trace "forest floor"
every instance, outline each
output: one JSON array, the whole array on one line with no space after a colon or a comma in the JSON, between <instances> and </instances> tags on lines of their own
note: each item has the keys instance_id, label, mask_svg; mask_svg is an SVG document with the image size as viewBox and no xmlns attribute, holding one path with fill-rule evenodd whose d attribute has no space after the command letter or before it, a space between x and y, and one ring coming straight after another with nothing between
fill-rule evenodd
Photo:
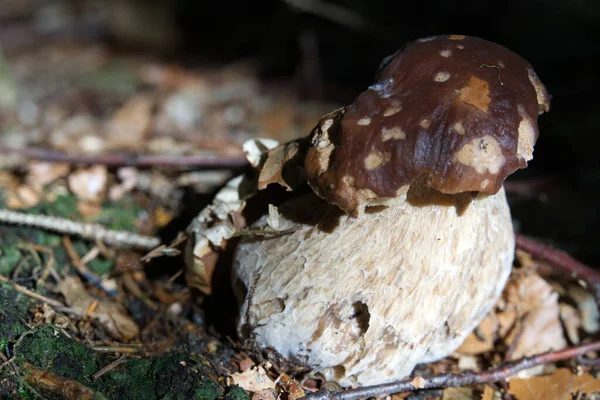
<instances>
[{"instance_id":1,"label":"forest floor","mask_svg":"<svg viewBox=\"0 0 600 400\"><path fill-rule=\"evenodd\" d=\"M38 229L14 223L0 223L0 398L133 399L296 399L323 388L340 389L314 372L239 340L215 307L215 298L192 290L186 285L179 233L212 198L219 186L248 167L240 145L249 138L264 137L284 142L307 134L320 117L339 105L298 101L292 91L260 82L250 62L204 69L164 63L151 57L114 51L106 46L61 42L0 58L0 212L17 211L39 221L42 216L55 216L74 222L158 238L167 246L147 257L155 242L137 247L66 234L62 226ZM592 291L595 277L576 276L548 254L519 246L513 272L497 306L452 357L417 368L412 378L414 388L390 398L433 399L592 399L600 389L598 353L590 351L582 357L544 363L521 371L511 378L476 385L419 390L420 377L471 371L477 374L537 354L594 343L600 329L598 308ZM519 198L521 185L506 186L512 202Z\"/></svg>"}]
</instances>

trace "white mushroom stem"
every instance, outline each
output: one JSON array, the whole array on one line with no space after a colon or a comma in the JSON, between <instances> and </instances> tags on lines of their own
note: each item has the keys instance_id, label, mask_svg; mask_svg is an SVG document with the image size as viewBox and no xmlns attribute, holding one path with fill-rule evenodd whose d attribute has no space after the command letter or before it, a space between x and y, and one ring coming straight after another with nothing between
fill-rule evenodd
<instances>
[{"instance_id":1,"label":"white mushroom stem","mask_svg":"<svg viewBox=\"0 0 600 400\"><path fill-rule=\"evenodd\" d=\"M455 350L495 304L509 275L513 259L515 242L508 205L503 190L494 196L478 195L459 216L459 208L447 203L453 197L430 191L411 190L386 206L369 209L357 218L347 216L314 195L299 198L280 206L279 229L294 232L276 237L244 238L237 250L234 264L235 282L242 301L240 332L249 327L260 345L273 347L283 355L322 370L327 377L344 385L370 385L392 381L410 374L416 364L445 357ZM268 222L265 215L255 226L263 226Z\"/></svg>"}]
</instances>

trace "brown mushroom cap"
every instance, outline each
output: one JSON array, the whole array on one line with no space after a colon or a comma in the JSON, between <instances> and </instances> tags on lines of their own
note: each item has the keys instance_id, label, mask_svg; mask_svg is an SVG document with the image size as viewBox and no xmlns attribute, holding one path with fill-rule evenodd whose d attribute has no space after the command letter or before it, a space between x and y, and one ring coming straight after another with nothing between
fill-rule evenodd
<instances>
[{"instance_id":1,"label":"brown mushroom cap","mask_svg":"<svg viewBox=\"0 0 600 400\"><path fill-rule=\"evenodd\" d=\"M357 214L364 204L381 202L405 192L413 180L424 174L428 174L428 186L448 194L470 191L497 193L506 177L517 169L526 167L538 135L537 115L549 110L549 95L529 63L516 54L497 44L477 38L458 35L428 37L412 42L382 63L375 84L358 96L354 103L323 117L311 134L311 142L305 161L309 183L316 193L350 213Z\"/></svg>"}]
</instances>

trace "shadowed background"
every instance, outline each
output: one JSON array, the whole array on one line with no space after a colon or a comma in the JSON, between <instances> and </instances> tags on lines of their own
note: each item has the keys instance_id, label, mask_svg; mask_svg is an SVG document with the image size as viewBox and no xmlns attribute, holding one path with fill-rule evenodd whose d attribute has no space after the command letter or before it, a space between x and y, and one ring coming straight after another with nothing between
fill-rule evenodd
<instances>
[{"instance_id":1,"label":"shadowed background","mask_svg":"<svg viewBox=\"0 0 600 400\"><path fill-rule=\"evenodd\" d=\"M6 54L61 37L107 42L117 50L151 52L173 62L190 66L213 66L251 60L270 87L292 87L299 98L346 104L370 84L381 59L413 39L439 34L463 34L477 36L506 46L530 62L552 95L551 111L539 119L541 135L528 169L517 172L509 180L516 187L509 199L518 230L558 245L590 265L600 265L600 239L597 201L600 184L600 158L596 147L600 114L598 70L600 58L598 27L600 23L600 2L590 0L566 1L447 1L425 0L416 2L347 0L341 1L292 0L251 2L247 1L141 0L94 1L90 0L3 0L0 12L0 44Z\"/></svg>"}]
</instances>

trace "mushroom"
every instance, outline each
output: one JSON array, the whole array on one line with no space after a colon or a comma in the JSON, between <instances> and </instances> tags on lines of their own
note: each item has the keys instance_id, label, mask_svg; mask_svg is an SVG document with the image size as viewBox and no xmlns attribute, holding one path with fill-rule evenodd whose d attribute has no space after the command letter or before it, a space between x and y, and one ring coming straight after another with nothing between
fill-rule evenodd
<instances>
[{"instance_id":1,"label":"mushroom","mask_svg":"<svg viewBox=\"0 0 600 400\"><path fill-rule=\"evenodd\" d=\"M502 46L474 37L451 35L416 40L382 62L375 83L357 97L354 103L324 116L307 138L266 150L259 168L263 186L276 181L293 191L289 199L278 205L278 213L265 215L252 224L254 230L276 227L281 234L242 237L233 260L234 285L241 304L239 332L251 336L259 345L272 347L284 356L319 370L328 378L345 386L385 383L409 375L416 364L440 359L452 353L493 307L508 278L513 260L515 241L510 212L502 185L506 177L532 159L533 147L538 136L537 115L549 110L549 95L528 62ZM309 185L298 184L304 178Z\"/></svg>"}]
</instances>

